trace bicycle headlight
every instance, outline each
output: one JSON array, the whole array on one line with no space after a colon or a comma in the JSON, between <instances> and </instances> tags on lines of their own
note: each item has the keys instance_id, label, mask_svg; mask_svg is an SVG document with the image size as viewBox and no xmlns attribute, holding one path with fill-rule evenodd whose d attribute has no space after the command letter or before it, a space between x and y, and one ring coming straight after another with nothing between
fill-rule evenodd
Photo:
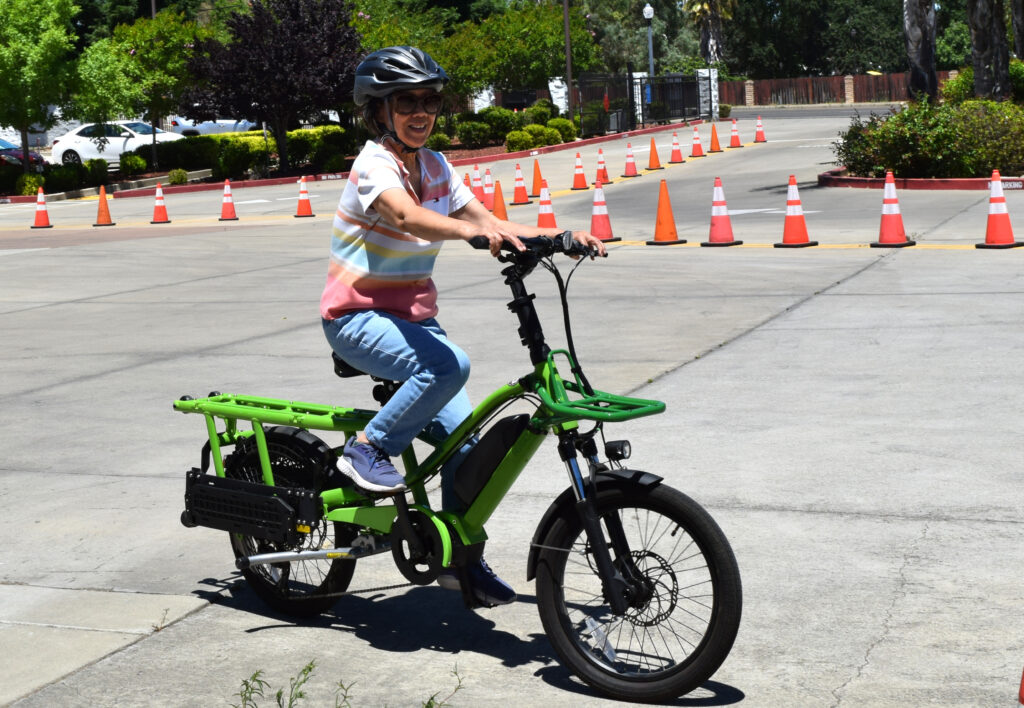
<instances>
[{"instance_id":1,"label":"bicycle headlight","mask_svg":"<svg viewBox=\"0 0 1024 708\"><path fill-rule=\"evenodd\" d=\"M608 459L614 461L621 461L629 458L631 454L631 446L628 440L620 440L618 441L608 441L605 445L605 454Z\"/></svg>"}]
</instances>

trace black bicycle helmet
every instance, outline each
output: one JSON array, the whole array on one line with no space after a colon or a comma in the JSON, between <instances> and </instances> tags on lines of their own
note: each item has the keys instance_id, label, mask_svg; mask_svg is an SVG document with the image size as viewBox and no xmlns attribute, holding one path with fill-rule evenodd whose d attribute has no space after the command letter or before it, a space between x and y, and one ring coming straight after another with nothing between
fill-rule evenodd
<instances>
[{"instance_id":1,"label":"black bicycle helmet","mask_svg":"<svg viewBox=\"0 0 1024 708\"><path fill-rule=\"evenodd\" d=\"M371 53L357 66L355 74L354 100L356 105L361 107L366 105L374 98L382 99L399 90L429 88L439 91L443 89L449 79L445 71L425 52L417 48L406 46L395 46L385 48Z\"/></svg>"}]
</instances>

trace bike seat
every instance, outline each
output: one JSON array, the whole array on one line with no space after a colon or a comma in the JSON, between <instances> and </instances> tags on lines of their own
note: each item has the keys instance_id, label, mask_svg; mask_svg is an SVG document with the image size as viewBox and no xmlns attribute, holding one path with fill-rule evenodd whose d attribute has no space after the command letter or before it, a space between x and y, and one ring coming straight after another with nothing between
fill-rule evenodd
<instances>
[{"instance_id":1,"label":"bike seat","mask_svg":"<svg viewBox=\"0 0 1024 708\"><path fill-rule=\"evenodd\" d=\"M332 357L334 365L334 371L337 376L345 378L367 375L365 372L351 365L339 357L336 353L332 351Z\"/></svg>"}]
</instances>

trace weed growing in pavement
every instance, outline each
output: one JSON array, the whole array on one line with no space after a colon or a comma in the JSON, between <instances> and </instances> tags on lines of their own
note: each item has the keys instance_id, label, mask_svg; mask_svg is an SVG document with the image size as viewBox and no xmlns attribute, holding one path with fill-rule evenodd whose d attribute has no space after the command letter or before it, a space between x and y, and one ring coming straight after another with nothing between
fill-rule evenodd
<instances>
[{"instance_id":1,"label":"weed growing in pavement","mask_svg":"<svg viewBox=\"0 0 1024 708\"><path fill-rule=\"evenodd\" d=\"M316 660L310 660L297 675L289 679L289 688L287 698L283 688L278 690L274 696L278 708L294 708L302 699L307 697L303 687L310 679L316 667ZM270 683L263 678L264 674L263 670L257 670L247 679L243 679L238 693L241 703L231 704L233 708L258 708L259 704L256 698L266 698L266 691L271 689ZM442 708L449 705L450 699L462 688L463 682L456 666L451 672L457 682L453 690L445 697L439 700L440 691L432 695L422 704L423 708ZM349 692L355 683L345 684L339 680L335 688L335 708L352 708Z\"/></svg>"}]
</instances>

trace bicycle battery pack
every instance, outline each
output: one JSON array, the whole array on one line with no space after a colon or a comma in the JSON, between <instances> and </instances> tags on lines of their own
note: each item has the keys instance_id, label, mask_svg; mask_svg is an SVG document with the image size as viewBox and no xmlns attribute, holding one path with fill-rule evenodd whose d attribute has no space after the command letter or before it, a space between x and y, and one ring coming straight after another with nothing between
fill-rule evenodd
<instances>
[{"instance_id":1,"label":"bicycle battery pack","mask_svg":"<svg viewBox=\"0 0 1024 708\"><path fill-rule=\"evenodd\" d=\"M458 499L465 507L469 507L489 480L507 453L529 424L530 414L520 414L500 419L487 431L461 464L455 474L454 490Z\"/></svg>"},{"instance_id":2,"label":"bicycle battery pack","mask_svg":"<svg viewBox=\"0 0 1024 708\"><path fill-rule=\"evenodd\" d=\"M193 467L186 475L185 509L181 516L182 524L187 527L202 526L281 543L295 543L299 536L298 526L313 527L322 518L323 508L319 496L314 491L300 488L276 487L257 483L213 476Z\"/></svg>"}]
</instances>

